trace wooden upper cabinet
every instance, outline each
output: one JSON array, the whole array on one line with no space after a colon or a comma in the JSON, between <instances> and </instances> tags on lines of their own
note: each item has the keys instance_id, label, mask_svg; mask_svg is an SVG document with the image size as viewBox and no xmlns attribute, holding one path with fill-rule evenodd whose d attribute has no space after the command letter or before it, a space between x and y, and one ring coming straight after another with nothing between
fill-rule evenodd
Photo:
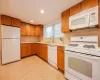
<instances>
[{"instance_id":1,"label":"wooden upper cabinet","mask_svg":"<svg viewBox=\"0 0 100 80\"><path fill-rule=\"evenodd\" d=\"M21 31L21 36L26 36L26 23L22 22L21 23L21 27L20 25Z\"/></svg>"},{"instance_id":2,"label":"wooden upper cabinet","mask_svg":"<svg viewBox=\"0 0 100 80\"><path fill-rule=\"evenodd\" d=\"M12 24L12 18L8 16L4 15L1 15L1 24L3 25L7 25L11 26Z\"/></svg>"},{"instance_id":3,"label":"wooden upper cabinet","mask_svg":"<svg viewBox=\"0 0 100 80\"><path fill-rule=\"evenodd\" d=\"M21 23L21 36L43 36L43 26L35 25L30 24L22 22Z\"/></svg>"},{"instance_id":4,"label":"wooden upper cabinet","mask_svg":"<svg viewBox=\"0 0 100 80\"><path fill-rule=\"evenodd\" d=\"M35 29L35 36L40 36L40 32L41 28L38 26L36 26Z\"/></svg>"},{"instance_id":5,"label":"wooden upper cabinet","mask_svg":"<svg viewBox=\"0 0 100 80\"><path fill-rule=\"evenodd\" d=\"M20 27L20 20L15 18L12 18L12 26Z\"/></svg>"},{"instance_id":6,"label":"wooden upper cabinet","mask_svg":"<svg viewBox=\"0 0 100 80\"><path fill-rule=\"evenodd\" d=\"M33 25L31 25L31 31L30 29L31 33L31 36L34 36L35 34L35 26Z\"/></svg>"},{"instance_id":7,"label":"wooden upper cabinet","mask_svg":"<svg viewBox=\"0 0 100 80\"><path fill-rule=\"evenodd\" d=\"M61 15L62 23L62 32L64 33L69 32L69 22L70 10L68 10L64 11Z\"/></svg>"},{"instance_id":8,"label":"wooden upper cabinet","mask_svg":"<svg viewBox=\"0 0 100 80\"><path fill-rule=\"evenodd\" d=\"M82 10L85 10L93 7L98 6L99 2L99 0L85 0L81 3L82 5Z\"/></svg>"},{"instance_id":9,"label":"wooden upper cabinet","mask_svg":"<svg viewBox=\"0 0 100 80\"><path fill-rule=\"evenodd\" d=\"M30 24L26 24L26 35L29 36L31 35L31 28Z\"/></svg>"},{"instance_id":10,"label":"wooden upper cabinet","mask_svg":"<svg viewBox=\"0 0 100 80\"><path fill-rule=\"evenodd\" d=\"M7 25L11 26L20 27L20 20L9 16L3 15L1 15L1 22L3 25Z\"/></svg>"},{"instance_id":11,"label":"wooden upper cabinet","mask_svg":"<svg viewBox=\"0 0 100 80\"><path fill-rule=\"evenodd\" d=\"M40 28L40 36L43 36L43 25L41 25Z\"/></svg>"},{"instance_id":12,"label":"wooden upper cabinet","mask_svg":"<svg viewBox=\"0 0 100 80\"><path fill-rule=\"evenodd\" d=\"M70 8L70 16L74 15L80 12L81 12L81 3L78 4Z\"/></svg>"}]
</instances>

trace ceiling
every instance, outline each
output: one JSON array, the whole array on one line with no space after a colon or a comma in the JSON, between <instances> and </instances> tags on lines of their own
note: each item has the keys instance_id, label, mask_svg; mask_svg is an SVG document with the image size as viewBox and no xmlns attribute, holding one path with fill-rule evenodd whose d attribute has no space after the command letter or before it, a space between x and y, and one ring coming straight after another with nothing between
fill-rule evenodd
<instances>
[{"instance_id":1,"label":"ceiling","mask_svg":"<svg viewBox=\"0 0 100 80\"><path fill-rule=\"evenodd\" d=\"M30 23L31 20L33 20L35 24L44 24L44 25L53 23L54 22L60 20L60 18L61 12L69 8L78 3L82 1L83 0L0 0L0 13L3 14L11 16L17 18L21 19L23 21ZM41 14L40 11L42 9L45 11L44 14Z\"/></svg>"}]
</instances>

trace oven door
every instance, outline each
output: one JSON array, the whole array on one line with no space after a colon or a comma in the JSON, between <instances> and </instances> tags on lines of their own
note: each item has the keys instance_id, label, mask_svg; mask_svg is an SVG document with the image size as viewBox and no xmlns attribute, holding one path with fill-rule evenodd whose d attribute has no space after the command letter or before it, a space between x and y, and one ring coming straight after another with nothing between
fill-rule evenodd
<instances>
[{"instance_id":1,"label":"oven door","mask_svg":"<svg viewBox=\"0 0 100 80\"><path fill-rule=\"evenodd\" d=\"M69 79L70 80L99 80L100 79L99 75L100 77L100 71L98 71L100 67L100 58L98 57L91 56L84 54L75 53L75 52L66 51L65 56L65 77Z\"/></svg>"}]
</instances>

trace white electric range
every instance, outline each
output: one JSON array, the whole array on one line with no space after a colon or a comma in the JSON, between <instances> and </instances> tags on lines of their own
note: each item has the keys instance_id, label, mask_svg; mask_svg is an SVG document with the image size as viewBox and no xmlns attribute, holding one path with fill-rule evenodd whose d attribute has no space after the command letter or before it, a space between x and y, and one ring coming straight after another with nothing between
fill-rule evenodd
<instances>
[{"instance_id":1,"label":"white electric range","mask_svg":"<svg viewBox=\"0 0 100 80\"><path fill-rule=\"evenodd\" d=\"M76 37L71 37L70 43L69 45L65 47L65 77L70 80L100 80L100 70L99 72L100 68L100 51L98 47L98 36L74 36Z\"/></svg>"}]
</instances>

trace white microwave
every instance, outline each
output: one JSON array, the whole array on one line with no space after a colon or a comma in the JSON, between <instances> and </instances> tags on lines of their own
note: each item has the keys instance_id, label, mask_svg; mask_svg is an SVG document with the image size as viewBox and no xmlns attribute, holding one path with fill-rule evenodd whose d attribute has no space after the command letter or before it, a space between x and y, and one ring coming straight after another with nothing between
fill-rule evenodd
<instances>
[{"instance_id":1,"label":"white microwave","mask_svg":"<svg viewBox=\"0 0 100 80\"><path fill-rule=\"evenodd\" d=\"M97 5L96 7L94 7L79 13L74 15L70 17L69 18L69 29L73 30L82 28L91 27L95 27L93 26L98 25L98 13L99 13L98 9L99 9Z\"/></svg>"}]
</instances>

